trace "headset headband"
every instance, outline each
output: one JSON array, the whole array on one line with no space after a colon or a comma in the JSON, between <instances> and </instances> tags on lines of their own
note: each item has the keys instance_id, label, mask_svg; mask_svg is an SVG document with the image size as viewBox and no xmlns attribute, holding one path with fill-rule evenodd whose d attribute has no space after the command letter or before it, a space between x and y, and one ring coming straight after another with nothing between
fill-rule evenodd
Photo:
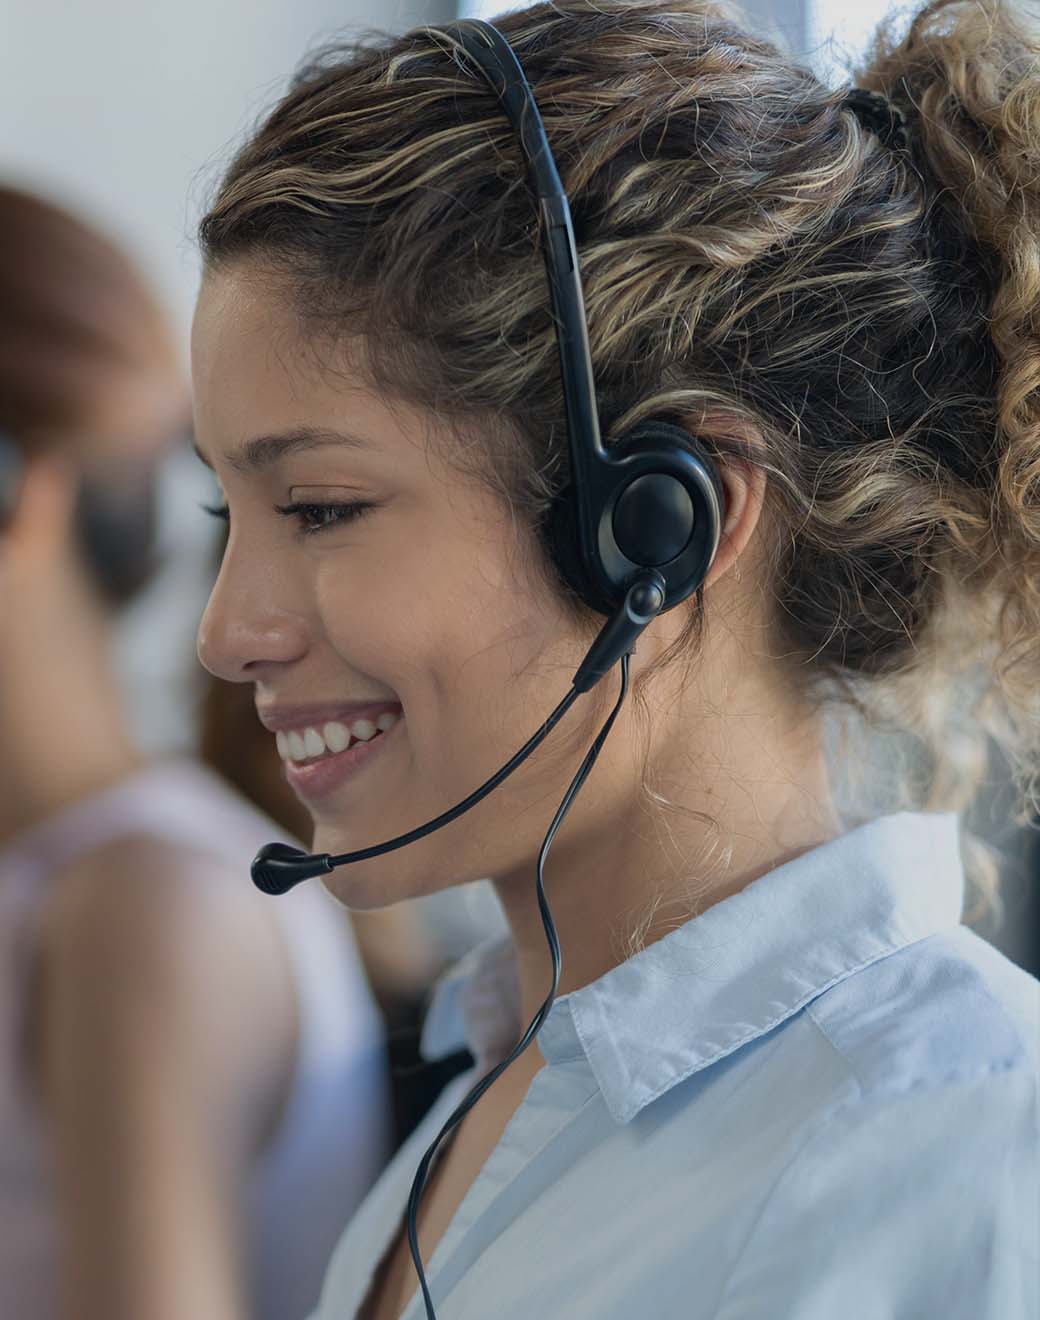
<instances>
[{"instance_id":1,"label":"headset headband","mask_svg":"<svg viewBox=\"0 0 1040 1320\"><path fill-rule=\"evenodd\" d=\"M595 532L591 498L595 486L589 458L607 459L601 437L575 235L568 199L563 189L534 94L511 46L493 25L474 18L451 26L466 51L479 65L498 94L519 138L537 194L545 239L542 245L556 325L572 478L576 493L579 534L582 546L595 544Z\"/></svg>"}]
</instances>

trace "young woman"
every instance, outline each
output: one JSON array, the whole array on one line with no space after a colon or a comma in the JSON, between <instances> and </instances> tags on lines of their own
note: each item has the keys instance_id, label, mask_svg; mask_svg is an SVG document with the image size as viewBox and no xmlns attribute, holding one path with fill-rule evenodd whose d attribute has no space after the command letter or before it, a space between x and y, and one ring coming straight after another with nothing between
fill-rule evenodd
<instances>
[{"instance_id":1,"label":"young woman","mask_svg":"<svg viewBox=\"0 0 1040 1320\"><path fill-rule=\"evenodd\" d=\"M0 440L3 516L0 531L0 724L4 739L0 841L0 1314L13 1320L252 1320L301 1314L317 1300L327 1256L344 1221L382 1167L389 1149L382 1029L349 932L329 897L317 888L286 907L266 904L249 883L242 858L271 835L273 824L202 766L183 758L151 762L139 750L125 715L111 656L112 624L154 566L152 526L157 465L171 444L183 444L191 408L166 320L138 271L107 238L68 212L25 192L5 187L0 192Z\"/></svg>"},{"instance_id":2,"label":"young woman","mask_svg":"<svg viewBox=\"0 0 1040 1320\"><path fill-rule=\"evenodd\" d=\"M468 1040L477 1069L452 1083L349 1225L329 1268L318 1320L458 1320L941 1316L1025 1320L1036 1308L1036 983L962 923L965 880L992 895L993 863L962 828L994 742L1015 766L1024 822L1035 807L1040 730L1040 334L1040 39L1007 4L938 2L919 12L905 40L881 42L855 96L829 88L705 0L564 0L512 13L500 23L533 89L573 212L601 429L607 445L649 418L684 427L723 483L724 526L700 592L650 622L627 661L577 700L535 753L466 814L404 848L336 869L324 883L360 911L490 875L509 919L510 937L442 987L426 1027L431 1056ZM538 208L517 134L495 88L450 29L427 28L327 54L306 70L231 165L201 229L206 268L192 337L198 447L223 487L231 538L198 638L206 666L248 684L326 852L365 849L431 820L475 790L539 729L564 695L605 617L578 599L545 517L568 478L567 430ZM404 1215L416 1165L467 1090L510 1052L550 991L552 967L534 884L547 825L609 713L616 721L548 856L544 880L563 955L557 996L544 1026L442 1144L419 1209L417 1242L432 1298L419 1293ZM845 773L882 750L881 793Z\"/></svg>"}]
</instances>

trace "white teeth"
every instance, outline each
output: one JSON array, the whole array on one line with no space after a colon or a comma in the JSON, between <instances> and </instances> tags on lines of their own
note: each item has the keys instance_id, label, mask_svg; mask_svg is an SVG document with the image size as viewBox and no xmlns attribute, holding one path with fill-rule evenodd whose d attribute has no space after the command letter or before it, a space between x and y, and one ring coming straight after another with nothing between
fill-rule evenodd
<instances>
[{"instance_id":1,"label":"white teeth","mask_svg":"<svg viewBox=\"0 0 1040 1320\"><path fill-rule=\"evenodd\" d=\"M395 711L385 711L374 722L366 718L359 719L349 726L339 721L331 721L325 724L320 732L312 726L300 731L276 731L276 748L281 759L297 762L318 758L329 752L335 754L346 750L353 740L369 742L378 732L385 732L392 728L402 716Z\"/></svg>"},{"instance_id":2,"label":"white teeth","mask_svg":"<svg viewBox=\"0 0 1040 1320\"><path fill-rule=\"evenodd\" d=\"M322 737L314 728L309 727L305 730L304 737L304 742L306 754L308 758L315 758L324 755L326 749L324 741Z\"/></svg>"},{"instance_id":3,"label":"white teeth","mask_svg":"<svg viewBox=\"0 0 1040 1320\"><path fill-rule=\"evenodd\" d=\"M340 722L335 721L324 724L323 735L325 743L329 750L334 753L342 752L349 746L351 739L350 731L347 726Z\"/></svg>"}]
</instances>

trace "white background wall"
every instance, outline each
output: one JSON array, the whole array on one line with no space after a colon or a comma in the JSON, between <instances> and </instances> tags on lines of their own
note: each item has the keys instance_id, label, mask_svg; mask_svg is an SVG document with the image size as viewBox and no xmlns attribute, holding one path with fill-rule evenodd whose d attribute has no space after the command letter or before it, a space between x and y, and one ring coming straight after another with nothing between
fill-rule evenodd
<instances>
[{"instance_id":1,"label":"white background wall","mask_svg":"<svg viewBox=\"0 0 1040 1320\"><path fill-rule=\"evenodd\" d=\"M222 162L253 120L277 98L302 53L314 43L341 30L348 36L371 24L396 31L451 12L448 0L194 0L0 0L0 172L78 205L124 239L154 274L186 338L197 275L192 228Z\"/></svg>"}]
</instances>

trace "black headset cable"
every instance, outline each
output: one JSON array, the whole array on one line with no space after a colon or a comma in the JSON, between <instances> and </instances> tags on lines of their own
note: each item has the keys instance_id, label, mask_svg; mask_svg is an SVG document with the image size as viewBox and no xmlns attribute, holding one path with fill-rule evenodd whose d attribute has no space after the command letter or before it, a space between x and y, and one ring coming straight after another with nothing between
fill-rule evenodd
<instances>
[{"instance_id":1,"label":"black headset cable","mask_svg":"<svg viewBox=\"0 0 1040 1320\"><path fill-rule=\"evenodd\" d=\"M549 994L524 1033L508 1055L487 1073L462 1100L446 1121L421 1160L412 1184L407 1207L407 1232L410 1249L424 1300L427 1320L436 1320L436 1314L423 1267L418 1243L417 1216L420 1201L434 1157L441 1143L458 1125L506 1068L529 1046L546 1020L555 998L561 970L561 951L556 929L546 897L543 882L544 863L555 835L594 764L626 697L629 681L629 652L621 657L621 685L618 699L573 779L541 845L537 866L536 889L539 907L552 959L552 981Z\"/></svg>"}]
</instances>

